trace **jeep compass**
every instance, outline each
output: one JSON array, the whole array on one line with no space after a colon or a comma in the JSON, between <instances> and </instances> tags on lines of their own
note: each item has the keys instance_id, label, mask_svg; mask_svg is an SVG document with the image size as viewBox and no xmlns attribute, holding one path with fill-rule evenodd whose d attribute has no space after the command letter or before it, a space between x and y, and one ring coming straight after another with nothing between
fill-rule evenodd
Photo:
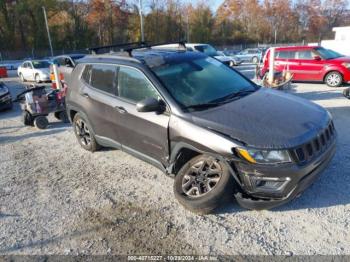
<instances>
[{"instance_id":1,"label":"jeep compass","mask_svg":"<svg viewBox=\"0 0 350 262\"><path fill-rule=\"evenodd\" d=\"M111 147L120 149L152 164L174 178L174 194L178 201L187 209L200 213L211 213L228 195L236 199L241 206L250 209L264 209L276 207L298 196L313 182L326 167L334 155L336 146L336 134L331 115L322 107L298 97L258 86L230 67L200 52L188 52L185 48L176 50L167 50L141 44L114 53L90 55L79 61L73 71L66 98L68 114L72 123L77 140L84 149L94 151L102 147Z\"/></svg>"}]
</instances>

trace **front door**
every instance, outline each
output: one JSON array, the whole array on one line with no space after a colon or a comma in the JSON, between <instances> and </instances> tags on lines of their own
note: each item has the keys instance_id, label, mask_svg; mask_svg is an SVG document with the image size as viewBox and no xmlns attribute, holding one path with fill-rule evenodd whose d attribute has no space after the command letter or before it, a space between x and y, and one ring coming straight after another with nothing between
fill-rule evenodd
<instances>
[{"instance_id":1,"label":"front door","mask_svg":"<svg viewBox=\"0 0 350 262\"><path fill-rule=\"evenodd\" d=\"M118 74L118 96L119 98L117 111L119 112L121 120L118 127L121 135L121 141L123 148L128 151L134 151L142 157L149 158L158 162L165 164L168 156L168 134L169 112L161 113L161 114L154 112L138 112L136 109L136 103L148 97L153 97L158 99L162 99L155 87L143 72L135 68L126 66L120 66Z\"/></svg>"},{"instance_id":2,"label":"front door","mask_svg":"<svg viewBox=\"0 0 350 262\"><path fill-rule=\"evenodd\" d=\"M310 50L301 50L297 52L298 59L300 70L299 68L300 76L300 80L307 81L317 81L322 80L322 72L324 65L322 61L321 60L317 60L314 58L318 55L312 51L314 50L308 49Z\"/></svg>"}]
</instances>

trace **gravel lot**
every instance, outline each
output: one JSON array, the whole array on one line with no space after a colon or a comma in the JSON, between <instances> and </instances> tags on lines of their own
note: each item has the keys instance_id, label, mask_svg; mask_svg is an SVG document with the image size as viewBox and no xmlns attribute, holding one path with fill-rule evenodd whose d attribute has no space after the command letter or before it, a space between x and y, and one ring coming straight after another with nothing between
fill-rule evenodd
<instances>
[{"instance_id":1,"label":"gravel lot","mask_svg":"<svg viewBox=\"0 0 350 262\"><path fill-rule=\"evenodd\" d=\"M249 211L241 209L234 201L214 215L202 216L195 215L183 209L174 199L172 190L173 180L164 175L157 169L120 151L107 149L92 154L82 150L76 141L70 125L57 122L51 117L52 125L46 130L40 131L30 127L24 127L21 122L19 105L15 106L14 111L0 112L0 254L200 254L205 255L242 254L280 254L284 255L309 254L350 254L350 135L350 101L341 96L342 89L332 89L320 84L293 84L292 93L311 100L327 108L333 115L339 137L337 154L320 179L299 198L284 206L271 211ZM15 78L5 79L14 94L22 88Z\"/></svg>"}]
</instances>

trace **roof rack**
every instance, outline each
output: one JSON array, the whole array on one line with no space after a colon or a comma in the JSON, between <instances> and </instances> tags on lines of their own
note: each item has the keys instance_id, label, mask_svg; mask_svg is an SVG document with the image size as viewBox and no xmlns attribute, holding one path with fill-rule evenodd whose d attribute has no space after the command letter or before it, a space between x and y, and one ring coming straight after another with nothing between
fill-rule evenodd
<instances>
[{"instance_id":1,"label":"roof rack","mask_svg":"<svg viewBox=\"0 0 350 262\"><path fill-rule=\"evenodd\" d=\"M108 51L115 51L116 48L118 48L118 51L123 51L127 52L130 57L132 57L132 51L136 49L149 48L163 45L176 44L176 43L183 47L185 50L186 48L186 42L184 41L181 41L177 42L165 42L152 44L148 44L145 42L135 42L119 44L116 44L104 46L100 46L89 48L87 50L92 52L92 54L97 54L99 50L108 49L110 50Z\"/></svg>"},{"instance_id":2,"label":"roof rack","mask_svg":"<svg viewBox=\"0 0 350 262\"><path fill-rule=\"evenodd\" d=\"M105 49L109 49L109 51L115 51L115 48L119 48L118 51L124 51L125 49L132 48L141 48L147 44L144 42L131 42L129 43L115 44L103 46L99 46L87 48L87 50L92 52L93 54L97 54L99 50ZM105 51L104 53L106 53Z\"/></svg>"}]
</instances>

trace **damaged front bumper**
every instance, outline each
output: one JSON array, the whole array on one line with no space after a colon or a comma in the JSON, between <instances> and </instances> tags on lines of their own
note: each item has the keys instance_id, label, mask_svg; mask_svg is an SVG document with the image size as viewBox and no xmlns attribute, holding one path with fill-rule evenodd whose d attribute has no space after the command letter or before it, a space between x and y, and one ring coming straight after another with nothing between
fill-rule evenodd
<instances>
[{"instance_id":1,"label":"damaged front bumper","mask_svg":"<svg viewBox=\"0 0 350 262\"><path fill-rule=\"evenodd\" d=\"M320 174L327 166L335 154L336 148L336 140L334 140L327 150L315 159L304 165L292 164L277 166L250 165L245 163L235 163L242 180L242 190L236 193L235 197L240 206L249 209L254 209L258 210L265 209L270 209L285 204L301 194L306 189L318 178Z\"/></svg>"}]
</instances>

